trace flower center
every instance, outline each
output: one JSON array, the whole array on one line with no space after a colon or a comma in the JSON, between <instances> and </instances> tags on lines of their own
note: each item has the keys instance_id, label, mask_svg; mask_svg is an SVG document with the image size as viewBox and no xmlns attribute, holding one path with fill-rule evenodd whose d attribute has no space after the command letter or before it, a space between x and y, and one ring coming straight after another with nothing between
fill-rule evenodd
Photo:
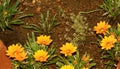
<instances>
[{"instance_id":1,"label":"flower center","mask_svg":"<svg viewBox=\"0 0 120 69\"><path fill-rule=\"evenodd\" d=\"M105 32L105 29L103 28L100 29L101 32Z\"/></svg>"},{"instance_id":2,"label":"flower center","mask_svg":"<svg viewBox=\"0 0 120 69\"><path fill-rule=\"evenodd\" d=\"M106 45L107 46L111 46L113 44L111 42L107 42Z\"/></svg>"},{"instance_id":3,"label":"flower center","mask_svg":"<svg viewBox=\"0 0 120 69\"><path fill-rule=\"evenodd\" d=\"M42 56L40 56L40 59L43 60L45 58Z\"/></svg>"},{"instance_id":4,"label":"flower center","mask_svg":"<svg viewBox=\"0 0 120 69\"><path fill-rule=\"evenodd\" d=\"M71 53L71 50L67 50L66 52L67 54Z\"/></svg>"}]
</instances>

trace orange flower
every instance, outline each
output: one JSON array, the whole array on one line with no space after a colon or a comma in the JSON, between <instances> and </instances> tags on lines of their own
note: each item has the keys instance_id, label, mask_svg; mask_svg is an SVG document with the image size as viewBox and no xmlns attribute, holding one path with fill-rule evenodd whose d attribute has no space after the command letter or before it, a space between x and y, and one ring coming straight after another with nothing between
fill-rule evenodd
<instances>
[{"instance_id":1,"label":"orange flower","mask_svg":"<svg viewBox=\"0 0 120 69\"><path fill-rule=\"evenodd\" d=\"M14 45L16 44L13 44L9 46L7 51L5 52L7 52L6 56L7 54L10 58L14 58L19 61L22 61L27 58L26 55L27 55L24 51L24 47L23 49L22 45L18 44Z\"/></svg>"},{"instance_id":2,"label":"orange flower","mask_svg":"<svg viewBox=\"0 0 120 69\"><path fill-rule=\"evenodd\" d=\"M103 38L100 44L102 47L102 49L104 49L108 50L112 48L113 46L114 48L113 44L117 41L113 35L112 35L108 37L106 36Z\"/></svg>"},{"instance_id":3,"label":"orange flower","mask_svg":"<svg viewBox=\"0 0 120 69\"><path fill-rule=\"evenodd\" d=\"M90 57L88 54L84 54L82 58L82 60L86 62L89 61Z\"/></svg>"},{"instance_id":4,"label":"orange flower","mask_svg":"<svg viewBox=\"0 0 120 69\"><path fill-rule=\"evenodd\" d=\"M50 39L50 36L46 36L45 34L45 36L41 35L42 36L37 37L37 43L40 44L45 45L49 45L52 41L52 39Z\"/></svg>"},{"instance_id":5,"label":"orange flower","mask_svg":"<svg viewBox=\"0 0 120 69\"><path fill-rule=\"evenodd\" d=\"M117 39L120 43L120 36L118 36Z\"/></svg>"},{"instance_id":6,"label":"orange flower","mask_svg":"<svg viewBox=\"0 0 120 69\"><path fill-rule=\"evenodd\" d=\"M61 50L60 53L64 54L66 57L67 55L72 56L72 53L76 52L77 47L75 46L71 43L67 43L61 47L60 50Z\"/></svg>"},{"instance_id":7,"label":"orange flower","mask_svg":"<svg viewBox=\"0 0 120 69\"><path fill-rule=\"evenodd\" d=\"M115 37L117 35L113 32L111 32L110 35Z\"/></svg>"},{"instance_id":8,"label":"orange flower","mask_svg":"<svg viewBox=\"0 0 120 69\"><path fill-rule=\"evenodd\" d=\"M77 61L75 60L72 62L75 64L77 64Z\"/></svg>"},{"instance_id":9,"label":"orange flower","mask_svg":"<svg viewBox=\"0 0 120 69\"><path fill-rule=\"evenodd\" d=\"M111 27L109 24L104 21L102 22L101 20L100 23L97 23L97 26L94 27L94 32L95 30L97 34L105 34L107 30L107 29Z\"/></svg>"},{"instance_id":10,"label":"orange flower","mask_svg":"<svg viewBox=\"0 0 120 69\"><path fill-rule=\"evenodd\" d=\"M47 60L49 56L48 54L49 53L43 50L37 50L39 51L35 52L34 57L36 61L38 61L43 62Z\"/></svg>"},{"instance_id":11,"label":"orange flower","mask_svg":"<svg viewBox=\"0 0 120 69\"><path fill-rule=\"evenodd\" d=\"M15 60L22 61L26 59L28 57L26 55L28 54L26 53L24 51L20 53L17 53L15 56Z\"/></svg>"}]
</instances>

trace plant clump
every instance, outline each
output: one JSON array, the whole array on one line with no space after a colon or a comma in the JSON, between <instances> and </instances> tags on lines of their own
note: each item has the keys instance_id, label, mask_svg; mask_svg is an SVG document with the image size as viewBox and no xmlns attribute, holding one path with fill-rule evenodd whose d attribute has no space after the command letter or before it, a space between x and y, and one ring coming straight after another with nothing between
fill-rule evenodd
<instances>
[{"instance_id":1,"label":"plant clump","mask_svg":"<svg viewBox=\"0 0 120 69\"><path fill-rule=\"evenodd\" d=\"M27 14L25 14L18 17L15 17L16 15L21 13L23 12L18 11L18 7L20 3L20 0L17 0L16 3L11 6L10 4L11 0L2 0L2 3L0 5L0 27L2 31L5 31L7 29L11 29L12 31L12 26L10 25L20 25L24 23L19 19L26 17L27 16L33 16L30 14L25 15Z\"/></svg>"},{"instance_id":2,"label":"plant clump","mask_svg":"<svg viewBox=\"0 0 120 69\"><path fill-rule=\"evenodd\" d=\"M84 42L86 39L86 34L90 34L87 32L90 31L90 28L89 28L87 23L85 22L86 18L81 15L81 13L80 13L77 15L76 15L73 13L71 13L70 18L72 22L70 25L71 28L66 31L71 31L72 28L74 30L73 37L74 38L67 37L67 33L65 36L66 40L71 41L74 43L77 43L79 41L84 44ZM68 25L69 25L69 24L68 23Z\"/></svg>"},{"instance_id":3,"label":"plant clump","mask_svg":"<svg viewBox=\"0 0 120 69\"><path fill-rule=\"evenodd\" d=\"M45 17L41 12L40 17L40 23L39 21L38 25L34 24L32 24L24 26L24 28L33 29L33 31L38 33L43 34L49 35L50 34L54 32L51 30L55 29L53 28L59 25L61 23L57 22L57 19L55 14L52 18L50 18L50 14L48 10Z\"/></svg>"},{"instance_id":4,"label":"plant clump","mask_svg":"<svg viewBox=\"0 0 120 69\"><path fill-rule=\"evenodd\" d=\"M55 49L52 44L43 44L37 43L38 40L36 39L34 33L32 33L32 37L31 38L29 34L28 36L28 40L24 46L23 44L23 48L21 45L16 44L16 45L14 44L9 46L7 51L6 55L9 56L12 62L13 66L12 68L15 69L20 69L18 68L22 69L20 68L25 69L48 69L48 66L46 65L54 64L55 64L55 63L57 59L53 59L57 56L55 53ZM48 39L53 40L49 38L45 38L47 37L49 36L44 35L47 36L45 37L44 36L42 37L46 39L43 40L50 40Z\"/></svg>"},{"instance_id":5,"label":"plant clump","mask_svg":"<svg viewBox=\"0 0 120 69\"><path fill-rule=\"evenodd\" d=\"M120 35L120 27L118 23L117 27L113 27L106 22L104 21L99 21L101 22L97 23L97 26L94 26L94 30L96 33L100 38L98 38L98 45L101 47L102 51L104 54L102 57L103 59L107 59L108 61L104 63L106 64L105 68L112 69L114 66L115 68L117 64L115 63L118 62L119 62L120 58L119 51L120 53L120 43L119 39ZM102 25L104 26L101 26ZM101 33L98 33L99 32Z\"/></svg>"},{"instance_id":6,"label":"plant clump","mask_svg":"<svg viewBox=\"0 0 120 69\"><path fill-rule=\"evenodd\" d=\"M106 12L102 15L108 15L108 17L115 19L116 19L116 18L120 13L120 0L104 0L103 4L99 6L101 7L99 8L101 8Z\"/></svg>"}]
</instances>

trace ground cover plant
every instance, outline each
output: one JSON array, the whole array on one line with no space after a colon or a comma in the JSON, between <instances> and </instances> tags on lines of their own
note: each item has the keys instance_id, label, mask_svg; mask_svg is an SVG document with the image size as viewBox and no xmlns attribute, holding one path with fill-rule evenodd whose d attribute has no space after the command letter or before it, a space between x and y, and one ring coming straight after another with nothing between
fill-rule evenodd
<instances>
[{"instance_id":1,"label":"ground cover plant","mask_svg":"<svg viewBox=\"0 0 120 69\"><path fill-rule=\"evenodd\" d=\"M1 39L5 44L7 48L6 55L7 56L11 59L11 63L13 63L13 67L16 69L27 69L25 68L34 69L71 69L103 69L101 68L110 69L114 69L118 68L119 58L119 22L120 22L118 10L115 9L119 7L117 6L119 0L115 1L117 7L115 8L114 12L112 11L107 11L111 10L111 6L114 2L111 0L71 0L73 1L67 0L19 0L20 4L16 7L19 12L22 12L22 15L27 14L33 14L33 16L31 17L27 17L20 20L24 22L24 24L20 25L8 25L14 30L6 29L2 29L3 24L2 26L1 24L0 37ZM14 5L18 1L12 0L7 0L5 1L10 1L10 5ZM16 14L11 17L13 21L15 15L16 16L21 16L21 14ZM106 13L110 16L103 16L104 13ZM107 10L104 9L107 5ZM2 5L2 1L0 1L1 6ZM30 29L25 29L25 27L29 28ZM110 22L108 17L111 17L110 18ZM112 16L114 18L112 19L111 19ZM111 39L108 41L106 40ZM3 13L3 11L0 12ZM114 10L113 6L112 7ZM5 16L4 14L3 17ZM42 43L44 44L39 44Z\"/></svg>"},{"instance_id":2,"label":"ground cover plant","mask_svg":"<svg viewBox=\"0 0 120 69\"><path fill-rule=\"evenodd\" d=\"M18 11L18 7L20 3L20 0L17 0L16 3L14 5L10 6L10 3L11 1L10 0L4 0L4 1L2 1L1 5L0 5L0 11L1 12L0 15L2 16L0 17L0 27L2 29L2 31L5 31L5 29L9 28L8 29L12 29L11 25L20 25L20 24L23 24L23 22L20 19L25 17L28 16L28 15L25 14L18 17L15 17L15 15L20 14L20 13L23 13ZM30 16L30 15L29 16Z\"/></svg>"},{"instance_id":3,"label":"ground cover plant","mask_svg":"<svg viewBox=\"0 0 120 69\"><path fill-rule=\"evenodd\" d=\"M47 35L51 34L54 27L60 24L60 23L57 22L56 15L53 16L51 20L50 21L50 17L48 16L50 16L50 12L48 10L45 17L41 12L40 17L40 21L39 25L32 24L30 25L26 25L25 28L32 29L35 31L33 32L37 32L41 34L46 34Z\"/></svg>"},{"instance_id":4,"label":"ground cover plant","mask_svg":"<svg viewBox=\"0 0 120 69\"><path fill-rule=\"evenodd\" d=\"M100 35L100 39L97 41L99 41L99 45L103 48L100 49L103 49L104 55L101 57L105 59L111 59L108 61L104 63L108 65L104 68L111 69L115 66L117 60L119 63L119 56L120 58L119 51L120 51L119 48L120 50L119 46L120 44L119 43L119 39L120 33L119 35L120 29L119 23L118 25L115 29L115 27L110 27L112 26L107 23L108 22L103 21L99 21L101 22L96 24L98 25L94 27L94 29L98 35L99 37Z\"/></svg>"},{"instance_id":5,"label":"ground cover plant","mask_svg":"<svg viewBox=\"0 0 120 69\"><path fill-rule=\"evenodd\" d=\"M77 50L77 46L75 46L71 43L67 43L61 47L60 48L61 51L59 52L65 55L65 57L58 54L55 54L55 47L52 45L51 44L53 40L49 37L51 36L42 35L38 36L36 41L35 37L33 32L32 34L32 38L28 37L28 40L24 47L26 48L23 48L21 44L17 43L19 44L13 44L9 46L7 52L7 57L8 55L11 59L12 58L13 69L17 69L21 68L24 69L28 68L33 69L48 69L48 65L53 64L55 64L59 66L55 68L61 69L65 69L63 68L67 69L66 68L66 65L70 65L70 68L75 69L85 69L85 68L89 69L95 65L95 63L91 63L92 59L90 57L86 52L83 56L84 57L80 57L79 54L79 52ZM74 53L76 52L76 54L75 55L71 55ZM53 47L50 47L51 46ZM68 67L69 69L69 66Z\"/></svg>"},{"instance_id":6,"label":"ground cover plant","mask_svg":"<svg viewBox=\"0 0 120 69\"><path fill-rule=\"evenodd\" d=\"M120 11L120 3L119 5L120 1L120 0L104 0L103 4L99 6L102 8L102 9L106 11L103 15L108 15L109 18L111 18L115 19L120 13L119 9Z\"/></svg>"}]
</instances>

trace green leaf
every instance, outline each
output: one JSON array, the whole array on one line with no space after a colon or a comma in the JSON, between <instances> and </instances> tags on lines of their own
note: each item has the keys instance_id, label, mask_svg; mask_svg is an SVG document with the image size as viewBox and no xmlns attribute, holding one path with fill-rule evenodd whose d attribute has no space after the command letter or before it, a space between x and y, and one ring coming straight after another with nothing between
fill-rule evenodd
<instances>
[{"instance_id":1,"label":"green leaf","mask_svg":"<svg viewBox=\"0 0 120 69\"><path fill-rule=\"evenodd\" d=\"M26 17L30 17L34 15L32 14L25 14L21 16L20 15L19 19Z\"/></svg>"},{"instance_id":2,"label":"green leaf","mask_svg":"<svg viewBox=\"0 0 120 69\"><path fill-rule=\"evenodd\" d=\"M90 68L96 65L96 63L90 63L90 67L88 68Z\"/></svg>"},{"instance_id":3,"label":"green leaf","mask_svg":"<svg viewBox=\"0 0 120 69\"><path fill-rule=\"evenodd\" d=\"M24 24L24 22L20 22L22 21L17 19L10 22L12 23L9 24L21 25L19 24Z\"/></svg>"},{"instance_id":4,"label":"green leaf","mask_svg":"<svg viewBox=\"0 0 120 69\"><path fill-rule=\"evenodd\" d=\"M111 56L109 55L104 55L100 58L106 59L104 58L109 58Z\"/></svg>"},{"instance_id":5,"label":"green leaf","mask_svg":"<svg viewBox=\"0 0 120 69\"><path fill-rule=\"evenodd\" d=\"M16 0L18 1L11 7L11 9L16 10L19 4L20 4L20 0Z\"/></svg>"},{"instance_id":6,"label":"green leaf","mask_svg":"<svg viewBox=\"0 0 120 69\"><path fill-rule=\"evenodd\" d=\"M33 29L32 28L34 27L30 26L23 26L23 28Z\"/></svg>"},{"instance_id":7,"label":"green leaf","mask_svg":"<svg viewBox=\"0 0 120 69\"><path fill-rule=\"evenodd\" d=\"M58 61L56 64L59 68L63 66L64 64L63 63Z\"/></svg>"}]
</instances>

